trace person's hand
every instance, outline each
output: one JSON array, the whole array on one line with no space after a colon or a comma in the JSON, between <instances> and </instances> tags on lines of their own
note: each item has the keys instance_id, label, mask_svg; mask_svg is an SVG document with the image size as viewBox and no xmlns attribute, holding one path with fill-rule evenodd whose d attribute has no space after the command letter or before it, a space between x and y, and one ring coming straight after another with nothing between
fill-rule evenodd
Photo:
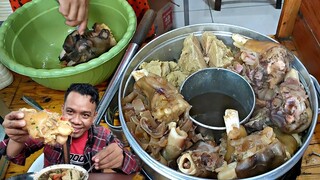
<instances>
[{"instance_id":1,"label":"person's hand","mask_svg":"<svg viewBox=\"0 0 320 180\"><path fill-rule=\"evenodd\" d=\"M11 140L15 141L17 143L23 144L28 139L29 135L27 130L23 130L22 128L26 125L26 121L22 118L24 118L24 113L19 111L13 111L5 116L3 124L2 124L5 130L5 132Z\"/></svg>"},{"instance_id":2,"label":"person's hand","mask_svg":"<svg viewBox=\"0 0 320 180\"><path fill-rule=\"evenodd\" d=\"M116 143L111 143L96 154L92 159L93 163L94 162L96 170L97 169L104 169L121 168L123 161L124 158L123 151Z\"/></svg>"},{"instance_id":3,"label":"person's hand","mask_svg":"<svg viewBox=\"0 0 320 180\"><path fill-rule=\"evenodd\" d=\"M70 26L79 26L78 29L79 33L82 35L85 31L87 27L88 17L88 6L89 0L58 0L60 5L59 8L59 12L64 16L66 20L66 24Z\"/></svg>"}]
</instances>

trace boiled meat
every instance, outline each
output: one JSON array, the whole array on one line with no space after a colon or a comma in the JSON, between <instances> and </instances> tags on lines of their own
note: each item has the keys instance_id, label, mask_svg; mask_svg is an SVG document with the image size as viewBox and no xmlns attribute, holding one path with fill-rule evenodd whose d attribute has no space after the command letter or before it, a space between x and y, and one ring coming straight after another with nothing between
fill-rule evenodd
<instances>
[{"instance_id":1,"label":"boiled meat","mask_svg":"<svg viewBox=\"0 0 320 180\"><path fill-rule=\"evenodd\" d=\"M190 34L190 35L186 37L183 43L183 47L182 52L178 61L178 64L185 73L190 75L191 74L201 69L208 67L204 59L201 46L199 40L192 34Z\"/></svg>"},{"instance_id":2,"label":"boiled meat","mask_svg":"<svg viewBox=\"0 0 320 180\"><path fill-rule=\"evenodd\" d=\"M104 24L95 23L92 30L87 31L82 35L76 30L67 36L65 40L63 45L63 49L59 57L60 63L61 61L62 66L74 66L78 64L86 62L101 55L116 45L116 41L109 27Z\"/></svg>"}]
</instances>

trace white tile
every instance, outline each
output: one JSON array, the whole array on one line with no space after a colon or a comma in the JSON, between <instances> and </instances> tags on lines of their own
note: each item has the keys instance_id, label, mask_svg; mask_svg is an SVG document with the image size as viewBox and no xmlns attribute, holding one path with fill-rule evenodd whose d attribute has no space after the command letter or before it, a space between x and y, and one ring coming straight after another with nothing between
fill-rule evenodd
<instances>
[{"instance_id":1,"label":"white tile","mask_svg":"<svg viewBox=\"0 0 320 180\"><path fill-rule=\"evenodd\" d=\"M189 11L198 10L206 10L210 9L208 4L208 0L188 0L189 7ZM179 12L184 11L184 0L171 0L177 5L174 5L174 12Z\"/></svg>"},{"instance_id":2,"label":"white tile","mask_svg":"<svg viewBox=\"0 0 320 180\"><path fill-rule=\"evenodd\" d=\"M207 23L211 23L213 22L210 10L207 10L203 11L190 11L189 14L189 22L190 26L192 24ZM184 13L182 12L176 12L174 13L173 22L173 28L177 28L185 26L184 15Z\"/></svg>"},{"instance_id":3,"label":"white tile","mask_svg":"<svg viewBox=\"0 0 320 180\"><path fill-rule=\"evenodd\" d=\"M177 28L182 27L185 25L184 17L184 13L182 12L174 12L173 19L173 29Z\"/></svg>"},{"instance_id":4,"label":"white tile","mask_svg":"<svg viewBox=\"0 0 320 180\"><path fill-rule=\"evenodd\" d=\"M281 11L280 9L275 9L273 5L269 4L268 5L260 6L239 7L235 8L224 8L220 11L216 11L212 10L213 21L219 23L224 23L242 26L267 35L271 35L275 34L279 19Z\"/></svg>"},{"instance_id":5,"label":"white tile","mask_svg":"<svg viewBox=\"0 0 320 180\"><path fill-rule=\"evenodd\" d=\"M190 11L189 14L190 24L209 23L212 23L213 21L212 16L210 10L205 10L207 11Z\"/></svg>"}]
</instances>

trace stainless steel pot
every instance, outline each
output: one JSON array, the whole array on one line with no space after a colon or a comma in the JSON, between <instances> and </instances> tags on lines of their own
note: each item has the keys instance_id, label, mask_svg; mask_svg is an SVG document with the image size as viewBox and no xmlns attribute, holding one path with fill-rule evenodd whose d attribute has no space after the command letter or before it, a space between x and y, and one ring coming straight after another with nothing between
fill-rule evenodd
<instances>
[{"instance_id":1,"label":"stainless steel pot","mask_svg":"<svg viewBox=\"0 0 320 180\"><path fill-rule=\"evenodd\" d=\"M200 24L188 26L173 30L160 36L149 43L136 54L126 69L121 81L119 92L118 100L120 104L122 98L132 92L134 80L131 74L132 71L137 69L142 62L149 62L152 60L179 60L185 37L192 33L196 36L200 36L205 31L211 31L228 46L233 47L231 37L232 33L237 33L250 38L260 40L275 41L267 36L251 30L241 27L232 25L212 23L207 24ZM319 85L316 79L308 73L306 69L296 56L292 66L299 71L300 78L309 96L312 108L313 114L312 122L306 133L302 138L303 144L290 160L289 160L277 168L263 174L247 179L275 179L280 177L290 170L302 157L310 142L316 125L319 110L318 109ZM147 153L143 150L131 134L126 126L122 109L120 105L119 110L120 119L124 133L127 138L129 143L134 151L144 162L144 170L148 176L153 179L204 179L196 177L189 176L163 165L154 159Z\"/></svg>"}]
</instances>

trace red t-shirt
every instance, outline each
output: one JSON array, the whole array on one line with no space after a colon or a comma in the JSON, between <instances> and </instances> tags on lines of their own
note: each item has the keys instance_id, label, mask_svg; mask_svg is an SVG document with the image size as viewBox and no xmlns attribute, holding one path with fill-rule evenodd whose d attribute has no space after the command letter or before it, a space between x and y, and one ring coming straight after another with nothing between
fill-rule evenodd
<instances>
[{"instance_id":1,"label":"red t-shirt","mask_svg":"<svg viewBox=\"0 0 320 180\"><path fill-rule=\"evenodd\" d=\"M86 131L82 136L76 139L72 139L70 149L70 163L73 164L81 166L83 166L85 157L84 156L84 150L88 137L88 131Z\"/></svg>"},{"instance_id":2,"label":"red t-shirt","mask_svg":"<svg viewBox=\"0 0 320 180\"><path fill-rule=\"evenodd\" d=\"M13 11L14 11L20 7L24 4L32 0L10 0L11 7Z\"/></svg>"}]
</instances>

